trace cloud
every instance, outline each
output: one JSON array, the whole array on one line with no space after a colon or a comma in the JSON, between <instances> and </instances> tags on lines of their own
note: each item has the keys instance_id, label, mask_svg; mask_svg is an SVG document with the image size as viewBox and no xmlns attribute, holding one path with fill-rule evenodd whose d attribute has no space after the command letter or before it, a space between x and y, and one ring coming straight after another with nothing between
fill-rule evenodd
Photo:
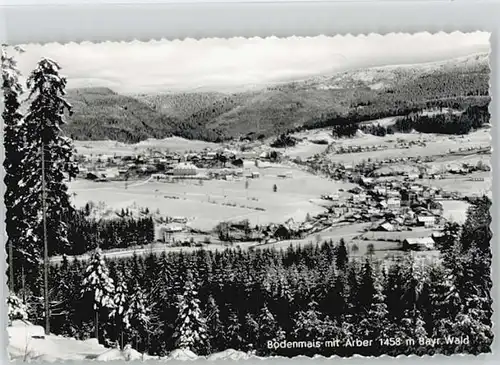
<instances>
[{"instance_id":1,"label":"cloud","mask_svg":"<svg viewBox=\"0 0 500 365\"><path fill-rule=\"evenodd\" d=\"M22 73L27 74L41 57L48 57L58 61L68 79L68 87L97 86L107 86L118 92L129 93L158 92L199 89L208 90L229 90L250 85L259 85L356 68L387 65L429 62L467 55L472 53L489 51L489 34L484 32L466 33L446 33L391 34L383 36L375 34L356 36L351 35L329 37L247 38L214 39L137 42L71 43L67 44L23 45L26 52L18 57L18 63Z\"/></svg>"}]
</instances>

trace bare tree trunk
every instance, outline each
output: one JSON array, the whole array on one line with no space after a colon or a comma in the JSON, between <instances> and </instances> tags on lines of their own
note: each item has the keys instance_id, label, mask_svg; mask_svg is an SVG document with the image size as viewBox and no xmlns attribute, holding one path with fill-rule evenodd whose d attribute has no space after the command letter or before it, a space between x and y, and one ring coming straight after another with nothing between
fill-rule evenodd
<instances>
[{"instance_id":1,"label":"bare tree trunk","mask_svg":"<svg viewBox=\"0 0 500 365\"><path fill-rule=\"evenodd\" d=\"M98 310L96 310L95 315L95 337L99 343L98 333L99 334L98 328L99 322L99 315Z\"/></svg>"},{"instance_id":2,"label":"bare tree trunk","mask_svg":"<svg viewBox=\"0 0 500 365\"><path fill-rule=\"evenodd\" d=\"M49 305L48 270L48 264L49 266L48 257L47 228L46 215L46 202L45 179L45 146L42 140L41 154L42 162L42 206L43 228L44 250L44 278L45 312L45 334L48 335L50 334L50 310Z\"/></svg>"},{"instance_id":3,"label":"bare tree trunk","mask_svg":"<svg viewBox=\"0 0 500 365\"><path fill-rule=\"evenodd\" d=\"M22 264L21 269L21 277L22 295L23 303L26 303L26 298L25 281L25 273L24 264Z\"/></svg>"},{"instance_id":4,"label":"bare tree trunk","mask_svg":"<svg viewBox=\"0 0 500 365\"><path fill-rule=\"evenodd\" d=\"M11 294L15 293L14 292L14 277L13 258L13 254L12 241L13 240L9 239L8 249L9 251L8 255L9 257L9 289Z\"/></svg>"}]
</instances>

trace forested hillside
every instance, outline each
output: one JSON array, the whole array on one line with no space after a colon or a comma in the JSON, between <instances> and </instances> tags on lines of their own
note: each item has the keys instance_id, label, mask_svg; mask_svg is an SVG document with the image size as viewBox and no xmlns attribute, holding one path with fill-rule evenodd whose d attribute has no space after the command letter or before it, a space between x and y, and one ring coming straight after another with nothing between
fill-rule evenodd
<instances>
[{"instance_id":1,"label":"forested hillside","mask_svg":"<svg viewBox=\"0 0 500 365\"><path fill-rule=\"evenodd\" d=\"M193 139L215 141L244 136L249 134L270 136L303 127L315 128L347 123L353 123L395 115L401 116L430 107L451 107L464 110L467 106L482 105L489 102L489 68L487 55L474 55L469 57L440 63L408 66L395 66L345 72L329 77L318 77L305 80L277 85L260 90L230 94L214 93L189 93L125 96L104 88L70 90L68 98L75 108L75 113L65 128L75 139L86 140L110 139L125 142L136 142L149 138L163 138L173 135Z\"/></svg>"},{"instance_id":2,"label":"forested hillside","mask_svg":"<svg viewBox=\"0 0 500 365\"><path fill-rule=\"evenodd\" d=\"M70 122L64 127L67 134L78 140L103 140L107 139L125 142L134 143L150 138L166 138L174 135L187 137L191 139L198 139L216 141L219 137L218 131L206 128L202 120L184 119L173 117L159 112L149 105L133 97L118 94L107 88L88 88L68 90L67 100L73 105L74 114L69 118Z\"/></svg>"}]
</instances>

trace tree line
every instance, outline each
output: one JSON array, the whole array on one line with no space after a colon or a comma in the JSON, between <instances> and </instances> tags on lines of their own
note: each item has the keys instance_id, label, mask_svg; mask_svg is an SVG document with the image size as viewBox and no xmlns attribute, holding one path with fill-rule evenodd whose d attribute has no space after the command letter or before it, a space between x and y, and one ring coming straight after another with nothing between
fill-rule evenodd
<instances>
[{"instance_id":1,"label":"tree line","mask_svg":"<svg viewBox=\"0 0 500 365\"><path fill-rule=\"evenodd\" d=\"M488 109L489 105L473 105L469 106L462 112L453 113L440 111L434 114L423 115L420 111L412 112L405 116L396 118L394 125L385 126L378 124L372 124L362 125L355 121L345 121L332 127L332 135L335 137L353 137L358 129L365 133L383 137L388 134L393 134L397 132L408 133L415 129L417 132L426 133L453 134L466 134L473 130L480 128L490 122L490 114Z\"/></svg>"},{"instance_id":2,"label":"tree line","mask_svg":"<svg viewBox=\"0 0 500 365\"><path fill-rule=\"evenodd\" d=\"M470 106L462 113L440 113L429 115L414 114L401 118L397 118L394 129L401 132L407 132L414 130L423 133L458 134L466 134L475 129L481 128L485 124L490 122L490 114L488 110L488 105L484 106Z\"/></svg>"},{"instance_id":3,"label":"tree line","mask_svg":"<svg viewBox=\"0 0 500 365\"><path fill-rule=\"evenodd\" d=\"M484 353L489 352L493 337L492 324L490 225L490 199L483 197L472 202L463 226L453 223L447 224L440 242L441 260L430 264L423 264L410 255L392 262L378 260L369 255L364 258L351 258L344 240L337 243L330 241L282 250L269 249L255 250L228 249L223 251L163 252L160 256L132 257L120 259L104 259L97 250L89 262L64 260L50 269L53 309L52 326L54 333L84 339L98 334L101 343L116 344L132 343L137 350L161 356L176 348L185 348L204 355L231 348L243 351L252 351L261 356L329 355L350 356L354 354L369 355ZM372 340L373 346L353 346L285 348L268 348L268 340L277 343L284 340L309 342L339 339L342 345L348 340ZM41 308L34 305L41 289L34 283L29 287L30 318L37 318ZM442 342L435 346L425 345L425 339L440 338ZM402 342L393 344L391 338Z\"/></svg>"},{"instance_id":4,"label":"tree line","mask_svg":"<svg viewBox=\"0 0 500 365\"><path fill-rule=\"evenodd\" d=\"M150 244L154 241L155 228L155 224L152 217L141 217L137 218L124 216L111 219L107 219L101 220L89 217L84 207L83 209L73 211L68 224L68 239L69 245L62 247L54 247L50 246L50 255L79 255L91 251L98 247L104 249L125 248Z\"/></svg>"}]
</instances>

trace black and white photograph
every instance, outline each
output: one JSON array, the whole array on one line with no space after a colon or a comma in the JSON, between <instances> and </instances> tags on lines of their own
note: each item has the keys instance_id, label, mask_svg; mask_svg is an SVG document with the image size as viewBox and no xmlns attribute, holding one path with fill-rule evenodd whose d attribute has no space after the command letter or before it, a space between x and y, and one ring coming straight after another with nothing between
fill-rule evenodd
<instances>
[{"instance_id":1,"label":"black and white photograph","mask_svg":"<svg viewBox=\"0 0 500 365\"><path fill-rule=\"evenodd\" d=\"M311 356L477 355L492 352L491 204L490 36L489 32L403 33L302 37L226 38L2 45L2 71L6 254L8 357L16 361L208 360Z\"/></svg>"}]
</instances>

